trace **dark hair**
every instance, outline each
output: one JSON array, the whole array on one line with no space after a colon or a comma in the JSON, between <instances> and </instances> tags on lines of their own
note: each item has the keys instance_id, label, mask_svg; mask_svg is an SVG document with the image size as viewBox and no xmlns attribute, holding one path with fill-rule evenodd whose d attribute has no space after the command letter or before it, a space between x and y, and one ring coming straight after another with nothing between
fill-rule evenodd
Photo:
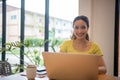
<instances>
[{"instance_id":1,"label":"dark hair","mask_svg":"<svg viewBox=\"0 0 120 80\"><path fill-rule=\"evenodd\" d=\"M73 27L74 25L74 23L78 20L83 20L86 24L89 29L89 21L87 16L81 15L82 16L78 16L74 18L73 23ZM73 34L71 38L72 39L76 39L76 36ZM87 32L86 39L89 40L89 36Z\"/></svg>"}]
</instances>

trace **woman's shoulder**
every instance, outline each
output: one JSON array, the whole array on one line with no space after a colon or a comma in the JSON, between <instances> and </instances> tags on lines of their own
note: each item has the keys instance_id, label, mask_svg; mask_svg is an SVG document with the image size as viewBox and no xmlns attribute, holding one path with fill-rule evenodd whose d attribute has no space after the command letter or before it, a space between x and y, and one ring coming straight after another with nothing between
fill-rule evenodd
<instances>
[{"instance_id":1,"label":"woman's shoulder","mask_svg":"<svg viewBox=\"0 0 120 80\"><path fill-rule=\"evenodd\" d=\"M101 49L98 43L94 41L90 42L92 43L92 45L90 50L93 51L95 52L93 53L97 53L95 54L102 56L103 54Z\"/></svg>"},{"instance_id":2,"label":"woman's shoulder","mask_svg":"<svg viewBox=\"0 0 120 80\"><path fill-rule=\"evenodd\" d=\"M74 40L68 39L66 40L64 41L66 42L72 42Z\"/></svg>"},{"instance_id":3,"label":"woman's shoulder","mask_svg":"<svg viewBox=\"0 0 120 80\"><path fill-rule=\"evenodd\" d=\"M64 40L62 44L67 45L69 45L73 43L73 40L71 40L67 39L69 40Z\"/></svg>"},{"instance_id":4,"label":"woman's shoulder","mask_svg":"<svg viewBox=\"0 0 120 80\"><path fill-rule=\"evenodd\" d=\"M93 41L91 41L91 45L94 47L99 47L99 44L97 42Z\"/></svg>"},{"instance_id":5,"label":"woman's shoulder","mask_svg":"<svg viewBox=\"0 0 120 80\"><path fill-rule=\"evenodd\" d=\"M64 40L60 46L60 48L72 45L72 40Z\"/></svg>"}]
</instances>

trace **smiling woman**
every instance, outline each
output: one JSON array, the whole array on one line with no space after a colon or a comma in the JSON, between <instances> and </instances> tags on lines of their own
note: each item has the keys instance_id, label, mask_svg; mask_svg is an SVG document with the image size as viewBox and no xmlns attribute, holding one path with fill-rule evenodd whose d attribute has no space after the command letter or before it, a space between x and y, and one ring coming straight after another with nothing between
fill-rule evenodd
<instances>
[{"instance_id":1,"label":"smiling woman","mask_svg":"<svg viewBox=\"0 0 120 80\"><path fill-rule=\"evenodd\" d=\"M63 42L64 43L60 45L60 52L70 53L74 54L78 53L76 54L91 54L100 56L98 65L99 74L106 74L106 68L103 57L102 58L103 54L102 51L97 43L93 41L90 41L88 36L89 22L88 17L83 15L79 16L78 16L74 18L73 22L73 26L74 30L73 31L73 35L71 39L72 40L67 40ZM80 27L82 26L83 28Z\"/></svg>"}]
</instances>

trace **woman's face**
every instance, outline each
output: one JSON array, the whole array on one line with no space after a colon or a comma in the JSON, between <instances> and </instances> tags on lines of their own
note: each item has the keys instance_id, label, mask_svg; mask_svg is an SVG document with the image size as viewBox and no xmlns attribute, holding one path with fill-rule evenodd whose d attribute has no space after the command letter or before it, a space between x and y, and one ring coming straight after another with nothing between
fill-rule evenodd
<instances>
[{"instance_id":1,"label":"woman's face","mask_svg":"<svg viewBox=\"0 0 120 80\"><path fill-rule=\"evenodd\" d=\"M76 37L76 39L86 39L87 31L88 33L88 28L86 24L83 20L78 20L74 22L74 27L73 25L74 29L74 34Z\"/></svg>"}]
</instances>

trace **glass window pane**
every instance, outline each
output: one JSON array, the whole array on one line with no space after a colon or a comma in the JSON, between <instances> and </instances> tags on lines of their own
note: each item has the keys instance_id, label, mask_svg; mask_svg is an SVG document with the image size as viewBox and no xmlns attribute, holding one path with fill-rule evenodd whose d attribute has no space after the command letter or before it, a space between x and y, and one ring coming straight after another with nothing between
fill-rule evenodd
<instances>
[{"instance_id":1,"label":"glass window pane","mask_svg":"<svg viewBox=\"0 0 120 80\"><path fill-rule=\"evenodd\" d=\"M20 20L20 12L21 8L20 10L21 3L20 5L21 1L22 0L6 0L6 43L10 43L14 42L15 44L16 41L20 41L20 23L21 25ZM8 60L8 62L12 65L19 64L19 59L20 61L19 56L19 51L20 53L19 48L18 48L14 50L10 49L12 50L12 52L10 51L6 51L6 60ZM13 68L12 69L14 70L16 66L12 66ZM16 57L17 56L19 57ZM14 74L14 71L13 72Z\"/></svg>"},{"instance_id":2,"label":"glass window pane","mask_svg":"<svg viewBox=\"0 0 120 80\"><path fill-rule=\"evenodd\" d=\"M41 61L40 63L39 61L41 57L41 53L44 49L44 45L41 45L44 39L44 32L45 24L44 26L45 22L44 23L45 19L45 0L25 0L25 43L28 43L28 45L29 46L25 47L25 54L28 54L26 55L28 56L25 55L25 61L29 63L32 63L38 65L42 65ZM37 58L37 60L36 60L32 58ZM30 58L27 58L28 57ZM33 61L34 60L36 61Z\"/></svg>"},{"instance_id":3,"label":"glass window pane","mask_svg":"<svg viewBox=\"0 0 120 80\"><path fill-rule=\"evenodd\" d=\"M65 39L70 39L70 38L72 34L72 22L75 16L76 17L78 14L78 0L50 0L50 11L49 9L50 13L49 11L50 15L50 19L49 22L50 20L49 27L49 38L52 39L56 40L56 39L58 40L58 44L59 46L61 42ZM59 50L57 45L56 51L60 51ZM50 48L49 47L50 51L52 51L50 50L54 51Z\"/></svg>"}]
</instances>

